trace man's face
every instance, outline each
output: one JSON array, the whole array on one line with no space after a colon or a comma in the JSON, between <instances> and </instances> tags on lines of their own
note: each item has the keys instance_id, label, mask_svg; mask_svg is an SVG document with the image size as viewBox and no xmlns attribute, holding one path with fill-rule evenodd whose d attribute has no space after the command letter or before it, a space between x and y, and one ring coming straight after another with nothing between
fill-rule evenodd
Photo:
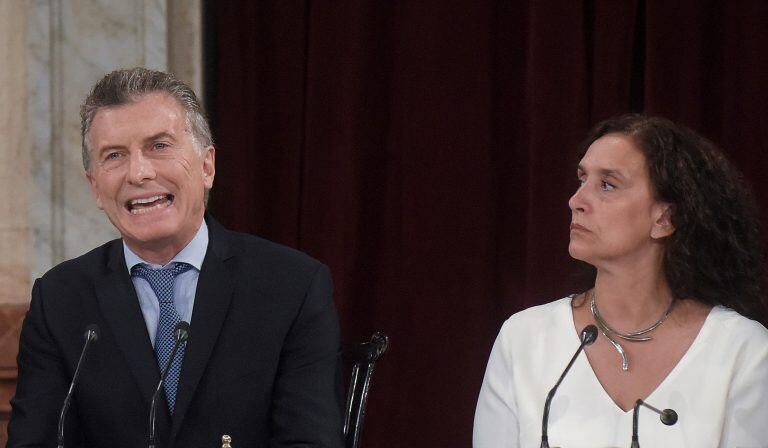
<instances>
[{"instance_id":1,"label":"man's face","mask_svg":"<svg viewBox=\"0 0 768 448\"><path fill-rule=\"evenodd\" d=\"M103 210L131 249L138 252L179 252L193 237L203 220L205 190L212 187L215 173L214 147L208 147L201 156L190 130L186 129L186 114L181 105L169 95L157 92L141 96L134 102L120 106L103 108L96 113L90 129L91 157L91 172L86 173L98 207Z\"/></svg>"}]
</instances>

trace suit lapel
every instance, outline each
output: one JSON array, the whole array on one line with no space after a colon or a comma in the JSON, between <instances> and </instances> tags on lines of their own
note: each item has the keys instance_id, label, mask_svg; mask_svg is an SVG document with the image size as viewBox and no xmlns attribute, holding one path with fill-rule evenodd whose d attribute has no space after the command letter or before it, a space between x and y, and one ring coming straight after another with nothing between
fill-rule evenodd
<instances>
[{"instance_id":1,"label":"suit lapel","mask_svg":"<svg viewBox=\"0 0 768 448\"><path fill-rule=\"evenodd\" d=\"M198 280L189 339L185 352L176 400L172 426L170 446L173 446L176 437L210 357L225 319L233 293L234 283L232 275L226 267L225 262L230 256L225 231L219 224L208 217L209 235L209 244Z\"/></svg>"},{"instance_id":2,"label":"suit lapel","mask_svg":"<svg viewBox=\"0 0 768 448\"><path fill-rule=\"evenodd\" d=\"M95 281L97 299L102 313L126 361L129 370L139 388L140 394L147 410L148 419L151 399L160 378L158 366L133 284L128 273L121 244L118 240L110 249L107 274ZM157 426L161 437L169 425L169 419L163 395L158 416Z\"/></svg>"},{"instance_id":3,"label":"suit lapel","mask_svg":"<svg viewBox=\"0 0 768 448\"><path fill-rule=\"evenodd\" d=\"M96 292L100 308L127 362L128 366L138 385L143 399L148 405L150 401L156 385L159 380L158 366L135 291L126 267L121 245L119 242L111 246L108 265L110 269L107 275L97 280L96 285Z\"/></svg>"}]
</instances>

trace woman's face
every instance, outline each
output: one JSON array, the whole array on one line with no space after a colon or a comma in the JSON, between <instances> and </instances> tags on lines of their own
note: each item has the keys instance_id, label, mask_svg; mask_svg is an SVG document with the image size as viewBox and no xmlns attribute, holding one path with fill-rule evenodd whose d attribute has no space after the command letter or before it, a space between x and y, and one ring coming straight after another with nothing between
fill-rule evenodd
<instances>
[{"instance_id":1,"label":"woman's face","mask_svg":"<svg viewBox=\"0 0 768 448\"><path fill-rule=\"evenodd\" d=\"M607 134L597 140L590 146L579 164L577 173L580 186L568 202L572 213L569 250L572 257L599 267L608 263L642 261L661 253L660 239L669 235L674 231L669 218L669 205L655 199L644 154L635 145L631 138L622 134Z\"/></svg>"}]
</instances>

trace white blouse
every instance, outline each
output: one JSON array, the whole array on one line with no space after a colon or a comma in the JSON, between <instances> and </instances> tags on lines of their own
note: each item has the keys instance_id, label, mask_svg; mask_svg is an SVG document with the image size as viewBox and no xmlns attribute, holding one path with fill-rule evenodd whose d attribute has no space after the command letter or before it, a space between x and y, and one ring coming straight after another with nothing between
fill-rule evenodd
<instances>
[{"instance_id":1,"label":"white blouse","mask_svg":"<svg viewBox=\"0 0 768 448\"><path fill-rule=\"evenodd\" d=\"M644 401L659 409L672 408L679 414L677 425L665 426L659 420L658 414L641 407L639 418L639 441L642 448L768 448L768 331L761 325L727 308L715 307L711 311L692 345L672 371ZM475 414L473 441L474 448L536 448L540 446L543 408L547 393L552 388L580 343L573 319L570 296L551 303L527 309L512 316L503 325L490 355ZM552 402L549 419L548 434L550 447L585 448L631 447L633 410L626 412L619 408L601 386L583 352L560 386Z\"/></svg>"}]
</instances>

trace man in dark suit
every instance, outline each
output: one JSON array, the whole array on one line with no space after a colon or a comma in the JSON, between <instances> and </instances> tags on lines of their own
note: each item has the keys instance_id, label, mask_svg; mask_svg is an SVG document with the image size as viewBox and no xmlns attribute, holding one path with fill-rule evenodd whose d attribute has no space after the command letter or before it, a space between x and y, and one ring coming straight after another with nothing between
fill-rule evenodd
<instances>
[{"instance_id":1,"label":"man in dark suit","mask_svg":"<svg viewBox=\"0 0 768 448\"><path fill-rule=\"evenodd\" d=\"M83 162L96 202L123 237L57 266L35 282L30 309L23 326L18 360L19 380L9 427L9 447L55 446L59 413L83 345L85 327L95 322L101 333L86 356L65 427L65 446L136 448L147 444L150 400L160 378L161 365L172 365L160 402L157 426L159 447L219 447L223 435L230 435L234 447L341 447L341 415L336 386L339 336L328 268L304 254L252 236L228 231L205 213L205 199L215 175L215 154L208 126L193 91L169 74L143 69L114 71L97 83L82 107ZM171 357L172 330L180 320L191 323L189 338L176 357Z\"/></svg>"}]
</instances>

